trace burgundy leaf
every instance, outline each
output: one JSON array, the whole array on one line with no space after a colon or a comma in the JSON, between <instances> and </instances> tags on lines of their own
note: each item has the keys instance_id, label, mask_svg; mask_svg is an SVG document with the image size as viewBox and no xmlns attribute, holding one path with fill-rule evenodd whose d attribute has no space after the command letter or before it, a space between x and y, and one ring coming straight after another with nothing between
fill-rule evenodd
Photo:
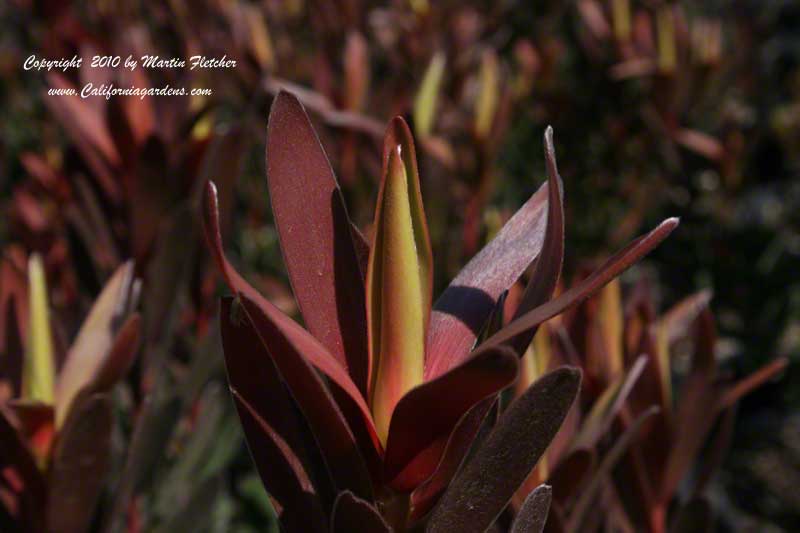
<instances>
[{"instance_id":1,"label":"burgundy leaf","mask_svg":"<svg viewBox=\"0 0 800 533\"><path fill-rule=\"evenodd\" d=\"M112 402L106 394L82 394L76 398L61 431L54 451L50 473L49 494L47 511L48 531L68 533L87 530L91 522L96 504L101 493L111 464L111 433L113 421Z\"/></svg>"},{"instance_id":2,"label":"burgundy leaf","mask_svg":"<svg viewBox=\"0 0 800 533\"><path fill-rule=\"evenodd\" d=\"M243 428L247 437L248 447L260 474L262 482L272 498L276 500L280 509L278 513L282 525L290 531L325 531L325 518L311 482L295 452L290 445L277 434L255 410L235 389L231 389Z\"/></svg>"},{"instance_id":3,"label":"burgundy leaf","mask_svg":"<svg viewBox=\"0 0 800 533\"><path fill-rule=\"evenodd\" d=\"M678 226L678 219L670 217L649 233L636 239L623 249L609 259L594 273L556 298L532 310L513 321L502 330L483 343L489 346L507 342L512 339L571 307L585 300L643 257L664 240Z\"/></svg>"},{"instance_id":4,"label":"burgundy leaf","mask_svg":"<svg viewBox=\"0 0 800 533\"><path fill-rule=\"evenodd\" d=\"M664 328L667 343L671 344L684 336L691 325L702 310L707 308L712 297L712 291L708 290L702 290L682 300L667 311L662 317L659 324Z\"/></svg>"},{"instance_id":5,"label":"burgundy leaf","mask_svg":"<svg viewBox=\"0 0 800 533\"><path fill-rule=\"evenodd\" d=\"M712 408L718 404L719 394L714 385L716 370L715 352L716 336L713 316L707 308L698 317L696 325L696 345L690 372L682 388L680 403L676 412L674 426L681 429L675 432L675 437L668 451L668 456L660 486L659 498L662 503L670 502L672 496L697 455L713 425L717 413L698 408L698 406L708 406Z\"/></svg>"},{"instance_id":6,"label":"burgundy leaf","mask_svg":"<svg viewBox=\"0 0 800 533\"><path fill-rule=\"evenodd\" d=\"M270 115L267 136L267 176L273 213L282 251L294 293L308 329L348 371L363 394L366 390L368 362L364 284L357 253L351 232L351 225L339 187L324 151L300 102L291 93L281 92L275 98Z\"/></svg>"},{"instance_id":7,"label":"burgundy leaf","mask_svg":"<svg viewBox=\"0 0 800 533\"><path fill-rule=\"evenodd\" d=\"M263 346L269 354L309 423L337 488L352 491L356 494L368 499L372 498L371 478L352 432L325 384L305 357L305 347L297 342L297 338L286 334L287 328L281 325L265 312L264 308L244 294L240 294L243 311L256 330ZM307 336L306 340L314 339L300 328Z\"/></svg>"},{"instance_id":8,"label":"burgundy leaf","mask_svg":"<svg viewBox=\"0 0 800 533\"><path fill-rule=\"evenodd\" d=\"M539 254L543 244L547 217L545 209L549 186L545 184L530 198L504 226L494 239L481 250L460 272L436 301L431 317L427 342L426 379L435 378L465 359L472 349L478 334L494 308L498 297L513 284Z\"/></svg>"},{"instance_id":9,"label":"burgundy leaf","mask_svg":"<svg viewBox=\"0 0 800 533\"><path fill-rule=\"evenodd\" d=\"M606 404L606 408L598 412L593 409L585 420L580 432L574 441L573 448L593 448L602 436L606 434L609 428L619 412L626 403L628 398L642 374L647 364L647 357L641 354L627 373L621 383L617 386L611 385L596 402L595 406ZM613 397L605 398L605 395L613 393Z\"/></svg>"},{"instance_id":10,"label":"burgundy leaf","mask_svg":"<svg viewBox=\"0 0 800 533\"><path fill-rule=\"evenodd\" d=\"M511 529L511 533L541 533L546 523L552 495L551 487L546 485L540 485L527 496L515 519Z\"/></svg>"},{"instance_id":11,"label":"burgundy leaf","mask_svg":"<svg viewBox=\"0 0 800 533\"><path fill-rule=\"evenodd\" d=\"M311 335L258 293L230 264L224 254L219 228L216 189L212 182L208 182L205 189L204 216L204 227L207 241L219 269L230 289L241 296L245 296L257 305L263 317L268 320L286 341L292 345L292 353L279 355L302 354L303 360L307 360L327 376L348 395L362 413L365 425L377 450L381 450L369 409L361 393L348 374L345 368Z\"/></svg>"},{"instance_id":12,"label":"burgundy leaf","mask_svg":"<svg viewBox=\"0 0 800 533\"><path fill-rule=\"evenodd\" d=\"M569 519L570 525L569 529L575 531L580 529L583 522L587 517L604 481L609 477L613 469L637 437L643 425L650 417L659 412L659 407L653 406L638 417L631 425L617 440L611 448L605 455L587 485L583 487L579 497L574 506Z\"/></svg>"},{"instance_id":13,"label":"burgundy leaf","mask_svg":"<svg viewBox=\"0 0 800 533\"><path fill-rule=\"evenodd\" d=\"M392 415L384 466L384 478L397 490L407 491L414 488L430 476L439 462L447 440L460 418L473 406L488 397L492 396L513 382L518 372L517 357L511 349L498 347L499 349L481 350L464 363L432 381L427 382L409 391L398 403ZM438 453L427 454L424 461L412 461L438 441Z\"/></svg>"},{"instance_id":14,"label":"burgundy leaf","mask_svg":"<svg viewBox=\"0 0 800 533\"><path fill-rule=\"evenodd\" d=\"M500 419L496 427L453 481L442 497L438 507L433 511L428 530L432 532L447 531L483 531L492 524L533 468L560 427L579 391L581 376L579 369L562 367L547 374L537 381L519 398L513 403Z\"/></svg>"},{"instance_id":15,"label":"burgundy leaf","mask_svg":"<svg viewBox=\"0 0 800 533\"><path fill-rule=\"evenodd\" d=\"M459 420L447 441L441 459L432 476L418 487L412 494L411 521L417 521L431 510L441 494L447 487L458 470L471 447L487 415L497 400L493 396L480 402L471 409Z\"/></svg>"},{"instance_id":16,"label":"burgundy leaf","mask_svg":"<svg viewBox=\"0 0 800 533\"><path fill-rule=\"evenodd\" d=\"M282 383L276 368L253 327L244 316L237 322L232 315L232 298L224 298L221 303L220 320L222 342L228 378L250 451L264 485L281 507L281 521L288 527L297 526L302 530L325 522L313 486L305 469L303 455L304 446L295 415L296 410Z\"/></svg>"},{"instance_id":17,"label":"burgundy leaf","mask_svg":"<svg viewBox=\"0 0 800 533\"><path fill-rule=\"evenodd\" d=\"M350 533L356 531L366 533L388 533L392 531L383 519L375 507L354 495L349 491L344 491L337 496L332 513L331 528L331 533Z\"/></svg>"},{"instance_id":18,"label":"burgundy leaf","mask_svg":"<svg viewBox=\"0 0 800 533\"><path fill-rule=\"evenodd\" d=\"M544 133L544 143L545 155L548 178L548 212L544 243L533 273L515 313L514 318L519 317L550 300L559 280L563 263L564 249L564 219L562 182L557 169L552 137L553 131L549 126ZM535 326L507 342L521 355L531 342L536 332Z\"/></svg>"}]
</instances>

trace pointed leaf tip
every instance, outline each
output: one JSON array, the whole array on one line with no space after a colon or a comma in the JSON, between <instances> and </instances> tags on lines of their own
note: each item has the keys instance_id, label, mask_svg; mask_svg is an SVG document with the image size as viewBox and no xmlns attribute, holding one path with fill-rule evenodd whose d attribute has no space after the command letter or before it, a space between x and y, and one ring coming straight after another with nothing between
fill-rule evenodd
<instances>
[{"instance_id":1,"label":"pointed leaf tip","mask_svg":"<svg viewBox=\"0 0 800 533\"><path fill-rule=\"evenodd\" d=\"M269 196L280 246L293 292L307 328L349 372L364 395L367 391L368 373L368 357L364 283L351 230L351 222L335 175L306 111L296 97L283 91L275 98L270 112L266 141L266 162Z\"/></svg>"},{"instance_id":2,"label":"pointed leaf tip","mask_svg":"<svg viewBox=\"0 0 800 533\"><path fill-rule=\"evenodd\" d=\"M511 531L511 533L541 533L545 527L552 497L552 488L548 485L541 485L536 488L527 496L514 521Z\"/></svg>"},{"instance_id":3,"label":"pointed leaf tip","mask_svg":"<svg viewBox=\"0 0 800 533\"><path fill-rule=\"evenodd\" d=\"M405 153L403 142L392 142L396 132L389 130L385 147L384 170L375 217L375 234L367 274L367 308L369 345L372 365L371 382L371 406L379 436L385 445L388 434L391 416L396 404L405 393L423 382L425 342L430 306L430 244L426 233L419 230L425 218L414 170L404 158L413 157L413 147Z\"/></svg>"}]
</instances>

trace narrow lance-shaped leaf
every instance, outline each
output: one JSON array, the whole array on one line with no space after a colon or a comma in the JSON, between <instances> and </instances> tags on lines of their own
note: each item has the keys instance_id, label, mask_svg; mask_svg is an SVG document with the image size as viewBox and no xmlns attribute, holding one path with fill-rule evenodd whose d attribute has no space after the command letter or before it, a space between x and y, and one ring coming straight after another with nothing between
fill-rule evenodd
<instances>
[{"instance_id":1,"label":"narrow lance-shaped leaf","mask_svg":"<svg viewBox=\"0 0 800 533\"><path fill-rule=\"evenodd\" d=\"M433 56L428 66L417 94L414 102L413 115L415 131L418 136L423 139L430 135L436 115L436 111L437 101L440 90L446 63L446 57L443 51L438 51Z\"/></svg>"},{"instance_id":2,"label":"narrow lance-shaped leaf","mask_svg":"<svg viewBox=\"0 0 800 533\"><path fill-rule=\"evenodd\" d=\"M28 401L39 402L49 405L53 404L55 375L53 343L49 319L49 304L45 274L41 258L38 254L33 254L30 259L28 267L29 277L29 333L26 353L23 368L22 392L21 399Z\"/></svg>"},{"instance_id":3,"label":"narrow lance-shaped leaf","mask_svg":"<svg viewBox=\"0 0 800 533\"><path fill-rule=\"evenodd\" d=\"M428 532L473 531L483 531L492 524L540 458L560 427L578 393L581 379L580 370L564 367L551 372L532 385L526 393L514 402L499 421L497 426L451 484L431 517L428 528Z\"/></svg>"},{"instance_id":4,"label":"narrow lance-shaped leaf","mask_svg":"<svg viewBox=\"0 0 800 533\"><path fill-rule=\"evenodd\" d=\"M649 233L636 239L623 249L608 260L596 271L577 285L571 288L556 298L530 311L512 322L502 330L483 343L490 345L498 343L505 343L528 330L557 315L569 308L585 300L647 254L665 239L678 225L678 218L671 218L666 220Z\"/></svg>"},{"instance_id":5,"label":"narrow lance-shaped leaf","mask_svg":"<svg viewBox=\"0 0 800 533\"><path fill-rule=\"evenodd\" d=\"M478 138L482 139L487 139L491 132L499 99L500 86L499 62L496 53L491 49L487 49L482 55L480 73L480 79L481 83L479 92L475 107L475 132Z\"/></svg>"},{"instance_id":6,"label":"narrow lance-shaped leaf","mask_svg":"<svg viewBox=\"0 0 800 533\"><path fill-rule=\"evenodd\" d=\"M246 296L259 308L260 312L292 347L291 352L277 354L289 358L300 355L328 377L349 396L362 414L365 425L375 445L379 446L368 405L345 368L325 348L315 337L283 313L250 285L233 267L225 255L220 230L216 186L210 181L206 183L204 194L204 230L207 243L219 270L230 289L241 296Z\"/></svg>"},{"instance_id":7,"label":"narrow lance-shaped leaf","mask_svg":"<svg viewBox=\"0 0 800 533\"><path fill-rule=\"evenodd\" d=\"M408 174L409 165L404 163L404 158L410 158L415 154L403 153L403 144L387 146L389 155L385 156L384 173L375 218L375 236L369 260L367 276L367 307L369 343L372 364L371 381L371 406L376 428L381 441L385 444L394 407L405 393L423 381L426 332L430 306L431 255L416 175Z\"/></svg>"},{"instance_id":8,"label":"narrow lance-shaped leaf","mask_svg":"<svg viewBox=\"0 0 800 533\"><path fill-rule=\"evenodd\" d=\"M326 155L301 104L296 97L286 92L277 95L271 109L267 134L267 176L271 203L283 255L293 290L308 330L349 372L362 394L366 393L368 370L363 280L351 231L351 225L337 181Z\"/></svg>"},{"instance_id":9,"label":"narrow lance-shaped leaf","mask_svg":"<svg viewBox=\"0 0 800 533\"><path fill-rule=\"evenodd\" d=\"M101 369L111 351L120 321L128 311L131 288L134 280L134 267L132 262L127 262L118 269L107 283L92 307L69 351L57 383L55 393L56 427L61 427L65 420L71 404L79 391L89 384Z\"/></svg>"},{"instance_id":10,"label":"narrow lance-shaped leaf","mask_svg":"<svg viewBox=\"0 0 800 533\"><path fill-rule=\"evenodd\" d=\"M75 401L75 406L65 422L54 452L49 481L50 489L48 504L48 531L61 532L86 531L91 521L94 509L101 494L111 463L111 434L113 422L112 403L107 394L81 394Z\"/></svg>"},{"instance_id":11,"label":"narrow lance-shaped leaf","mask_svg":"<svg viewBox=\"0 0 800 533\"><path fill-rule=\"evenodd\" d=\"M643 425L648 419L659 411L658 406L653 406L640 415L625 432L617 440L611 449L607 452L597 470L592 477L588 485L584 487L573 509L570 519L570 530L575 531L579 530L602 486L604 481L611 473L613 469L637 436Z\"/></svg>"},{"instance_id":12,"label":"narrow lance-shaped leaf","mask_svg":"<svg viewBox=\"0 0 800 533\"><path fill-rule=\"evenodd\" d=\"M515 319L550 300L559 280L563 263L564 247L564 220L562 184L557 168L553 143L553 129L549 126L544 133L544 147L547 173L548 177L548 209L547 223L544 243L531 280L523 294L521 301L515 313ZM524 352L536 333L535 326L506 341L511 346L520 354Z\"/></svg>"},{"instance_id":13,"label":"narrow lance-shaped leaf","mask_svg":"<svg viewBox=\"0 0 800 533\"><path fill-rule=\"evenodd\" d=\"M474 345L477 336L494 308L500 295L512 285L539 254L543 244L547 218L545 209L549 186L545 183L526 202L503 227L493 240L488 244L463 268L437 300L432 314L427 344L426 378L431 379L456 366L468 356Z\"/></svg>"},{"instance_id":14,"label":"narrow lance-shaped leaf","mask_svg":"<svg viewBox=\"0 0 800 533\"><path fill-rule=\"evenodd\" d=\"M619 281L615 279L601 290L599 296L599 311L598 318L603 337L607 359L606 366L608 373L608 378L614 379L623 372L623 315L621 301L621 291Z\"/></svg>"}]
</instances>

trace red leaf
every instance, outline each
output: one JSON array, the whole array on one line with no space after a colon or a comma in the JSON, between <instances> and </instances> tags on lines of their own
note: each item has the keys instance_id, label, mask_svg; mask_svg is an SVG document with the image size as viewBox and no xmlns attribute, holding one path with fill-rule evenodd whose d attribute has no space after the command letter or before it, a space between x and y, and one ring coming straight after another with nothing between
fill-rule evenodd
<instances>
[{"instance_id":1,"label":"red leaf","mask_svg":"<svg viewBox=\"0 0 800 533\"><path fill-rule=\"evenodd\" d=\"M499 347L497 349L481 350L464 363L436 379L414 388L401 398L392 416L384 466L385 481L397 490L406 491L411 490L430 477L441 458L445 442L462 416L471 408L484 399L492 396L513 382L518 372L517 356L513 351ZM440 440L439 452L427 457L422 463L414 461L413 468L407 468L413 459Z\"/></svg>"},{"instance_id":2,"label":"red leaf","mask_svg":"<svg viewBox=\"0 0 800 533\"><path fill-rule=\"evenodd\" d=\"M248 446L259 471L262 482L272 498L276 499L280 507L279 516L282 525L290 531L324 531L325 518L311 483L300 461L289 444L278 435L243 397L235 389L231 389L242 424L248 439Z\"/></svg>"},{"instance_id":3,"label":"red leaf","mask_svg":"<svg viewBox=\"0 0 800 533\"><path fill-rule=\"evenodd\" d=\"M488 413L496 401L493 396L480 402L471 409L460 419L449 437L441 455L441 459L432 476L418 487L412 494L412 506L410 520L417 521L430 511L442 493L447 487L454 476L471 447Z\"/></svg>"},{"instance_id":4,"label":"red leaf","mask_svg":"<svg viewBox=\"0 0 800 533\"><path fill-rule=\"evenodd\" d=\"M362 393L366 391L368 362L364 284L351 231L351 225L339 187L324 151L300 102L290 93L280 91L273 103L267 133L267 176L272 207L284 259L296 298L307 328L348 371Z\"/></svg>"},{"instance_id":5,"label":"red leaf","mask_svg":"<svg viewBox=\"0 0 800 533\"><path fill-rule=\"evenodd\" d=\"M292 347L292 354L302 354L303 361L307 360L327 376L343 390L356 405L363 415L365 424L377 450L381 450L370 412L362 395L347 373L345 368L311 335L259 294L230 264L224 254L219 227L216 193L216 188L212 182L207 182L205 190L204 228L207 242L219 269L231 290L241 296L245 296L257 306L260 312ZM289 356L281 352L280 356Z\"/></svg>"},{"instance_id":6,"label":"red leaf","mask_svg":"<svg viewBox=\"0 0 800 533\"><path fill-rule=\"evenodd\" d=\"M571 307L585 300L648 253L664 240L678 226L678 219L670 217L649 233L636 239L623 249L609 259L594 273L556 298L532 310L513 321L502 330L485 341L485 346L494 345L507 342L512 339Z\"/></svg>"},{"instance_id":7,"label":"red leaf","mask_svg":"<svg viewBox=\"0 0 800 533\"><path fill-rule=\"evenodd\" d=\"M264 308L245 295L241 294L241 306L257 332L263 346L269 354L309 423L337 488L351 490L356 494L368 499L372 498L371 478L352 432L325 384L304 356L316 341L297 325L297 329L306 336L286 334L292 330L276 321Z\"/></svg>"},{"instance_id":8,"label":"red leaf","mask_svg":"<svg viewBox=\"0 0 800 533\"><path fill-rule=\"evenodd\" d=\"M581 375L579 369L564 367L547 374L537 381L519 398L509 408L500 419L496 427L450 485L428 523L428 531L435 533L441 531L482 531L491 525L533 468L557 432L579 391Z\"/></svg>"},{"instance_id":9,"label":"red leaf","mask_svg":"<svg viewBox=\"0 0 800 533\"><path fill-rule=\"evenodd\" d=\"M517 318L550 300L559 280L563 263L564 249L564 222L562 182L557 169L552 137L553 131L549 126L545 131L544 138L545 155L548 178L548 212L544 243L536 264L531 280L524 292L520 303L513 318ZM531 342L536 332L536 326L508 342L520 356Z\"/></svg>"},{"instance_id":10,"label":"red leaf","mask_svg":"<svg viewBox=\"0 0 800 533\"><path fill-rule=\"evenodd\" d=\"M650 417L659 412L658 406L653 406L641 414L617 440L609 451L607 452L587 486L583 487L580 496L574 506L570 516L570 530L580 530L583 522L586 518L603 484L625 452L631 445L639 433L643 425Z\"/></svg>"},{"instance_id":11,"label":"red leaf","mask_svg":"<svg viewBox=\"0 0 800 533\"><path fill-rule=\"evenodd\" d=\"M425 377L432 380L465 359L473 348L477 336L495 306L497 298L512 285L539 254L544 240L546 217L545 207L548 187L545 183L504 226L494 239L479 252L458 274L434 304L428 333Z\"/></svg>"},{"instance_id":12,"label":"red leaf","mask_svg":"<svg viewBox=\"0 0 800 533\"><path fill-rule=\"evenodd\" d=\"M295 408L268 353L263 346L252 324L243 316L237 323L231 315L232 298L224 298L221 303L220 322L222 341L228 378L250 451L264 485L281 507L281 520L287 527L296 526L307 529L324 521L314 488L305 469L303 455L304 446L295 415Z\"/></svg>"},{"instance_id":13,"label":"red leaf","mask_svg":"<svg viewBox=\"0 0 800 533\"><path fill-rule=\"evenodd\" d=\"M48 531L61 532L86 531L91 523L95 507L103 489L111 464L111 434L113 421L112 402L106 394L81 394L76 398L64 424L56 445L49 474L49 496L47 504Z\"/></svg>"}]
</instances>

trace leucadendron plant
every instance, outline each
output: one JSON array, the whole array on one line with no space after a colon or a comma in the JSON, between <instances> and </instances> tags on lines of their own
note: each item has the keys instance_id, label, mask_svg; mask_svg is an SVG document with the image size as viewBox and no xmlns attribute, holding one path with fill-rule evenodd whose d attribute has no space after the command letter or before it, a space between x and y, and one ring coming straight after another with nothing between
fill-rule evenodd
<instances>
[{"instance_id":1,"label":"leucadendron plant","mask_svg":"<svg viewBox=\"0 0 800 533\"><path fill-rule=\"evenodd\" d=\"M561 366L537 380L495 422L489 414L499 394L517 379L519 357L531 340L538 325L587 298L659 244L678 224L671 218L627 246L581 283L553 299L563 260L564 224L561 180L557 172L550 128L544 135L548 180L432 303L432 261L413 140L403 119L392 119L385 133L382 172L371 242L351 223L332 169L304 109L295 97L283 91L274 100L269 120L266 151L268 187L280 245L305 329L254 290L236 271L224 254L219 227L215 186L209 182L205 190L204 217L206 236L217 265L234 296L223 298L219 317L229 382L254 461L286 531L403 531L423 526L430 531L482 531L493 525L557 432L579 391L580 370ZM498 298L534 263L532 278L510 323L489 336L481 334L496 309ZM550 490L542 486L521 509L515 531L529 531L544 523Z\"/></svg>"},{"instance_id":2,"label":"leucadendron plant","mask_svg":"<svg viewBox=\"0 0 800 533\"><path fill-rule=\"evenodd\" d=\"M139 289L132 262L125 263L114 272L95 301L71 345L65 350L56 342L43 261L39 255L33 254L27 259L27 275L16 270L13 258L0 260L0 288L4 309L4 335L0 365L0 381L4 390L0 403L0 527L2 531L58 532L87 531L111 467L113 414L110 391L124 376L137 354L141 320L135 310Z\"/></svg>"},{"instance_id":3,"label":"leucadendron plant","mask_svg":"<svg viewBox=\"0 0 800 533\"><path fill-rule=\"evenodd\" d=\"M738 400L782 371L788 361L780 357L736 383L722 376L717 358L717 335L710 307L711 291L704 290L685 298L662 315L657 315L652 289L641 279L623 301L620 283L615 279L590 299L543 325L521 361L520 377L514 389L519 395L551 367L566 363L582 367L584 377L580 403L570 413L560 433L512 501L515 507L521 506L528 494L544 482L554 486L548 531L649 531L654 533L713 530L713 511L705 490L729 448ZM605 511L601 514L593 511L601 501ZM509 298L507 309L515 306Z\"/></svg>"}]
</instances>

